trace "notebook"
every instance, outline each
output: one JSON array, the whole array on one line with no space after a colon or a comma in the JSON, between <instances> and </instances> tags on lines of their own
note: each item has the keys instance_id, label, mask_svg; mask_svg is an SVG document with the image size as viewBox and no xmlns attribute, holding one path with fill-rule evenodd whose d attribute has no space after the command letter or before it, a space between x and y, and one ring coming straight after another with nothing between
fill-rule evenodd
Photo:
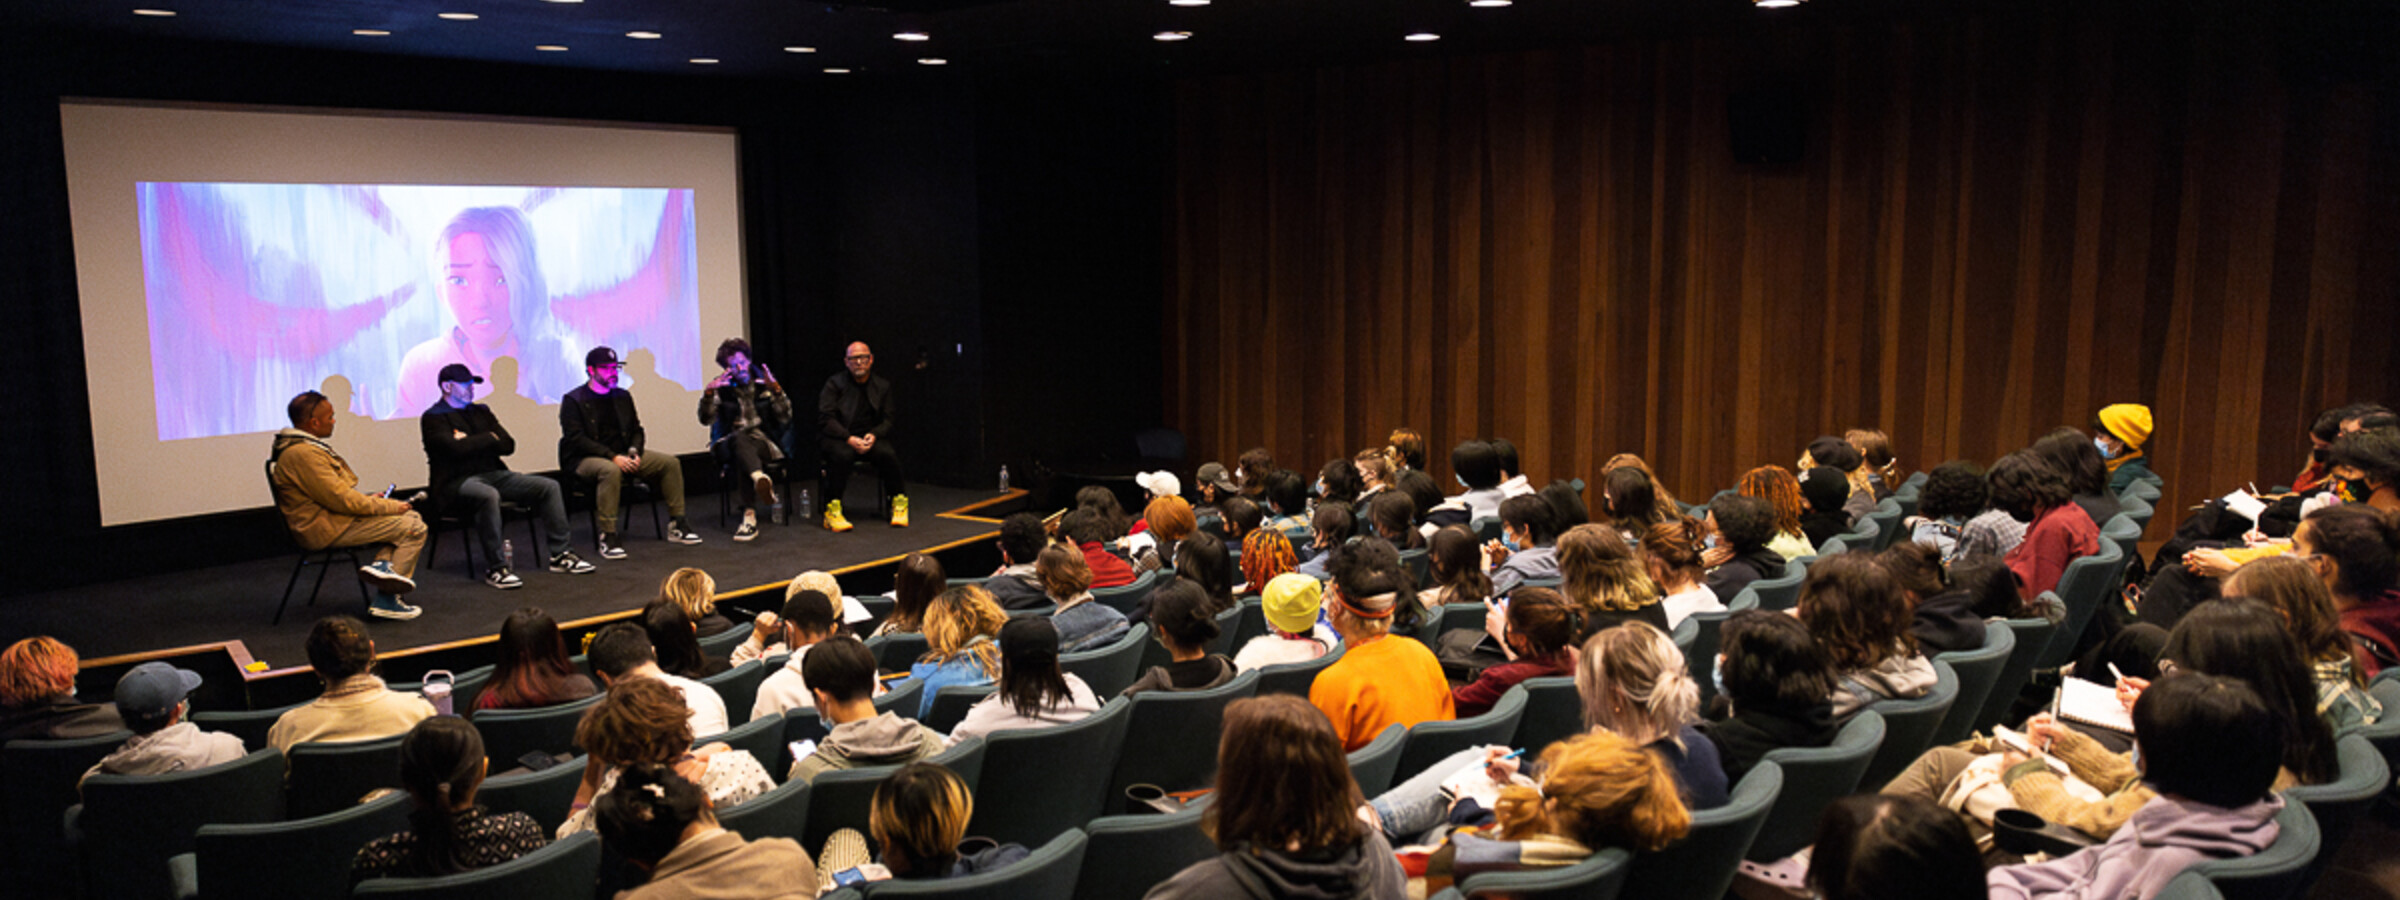
<instances>
[{"instance_id":1,"label":"notebook","mask_svg":"<svg viewBox=\"0 0 2400 900\"><path fill-rule=\"evenodd\" d=\"M2063 678L2060 694L2058 714L2061 719L2130 734L2135 731L2130 714L2118 700L2113 688L2075 677Z\"/></svg>"}]
</instances>

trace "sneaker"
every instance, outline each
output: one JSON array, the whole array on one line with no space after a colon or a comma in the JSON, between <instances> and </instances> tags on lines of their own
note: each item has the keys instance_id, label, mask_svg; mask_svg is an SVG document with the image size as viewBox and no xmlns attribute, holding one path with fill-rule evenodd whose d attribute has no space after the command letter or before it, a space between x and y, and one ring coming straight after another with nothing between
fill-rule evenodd
<instances>
[{"instance_id":1,"label":"sneaker","mask_svg":"<svg viewBox=\"0 0 2400 900\"><path fill-rule=\"evenodd\" d=\"M359 571L362 579L385 594L397 595L412 591L416 585L412 579L398 574L387 560L378 560L362 567Z\"/></svg>"},{"instance_id":2,"label":"sneaker","mask_svg":"<svg viewBox=\"0 0 2400 900\"><path fill-rule=\"evenodd\" d=\"M844 515L841 500L832 500L827 503L822 520L824 527L829 530L837 533L850 531L853 527Z\"/></svg>"},{"instance_id":3,"label":"sneaker","mask_svg":"<svg viewBox=\"0 0 2400 900\"><path fill-rule=\"evenodd\" d=\"M406 620L418 617L422 612L421 608L406 603L393 594L381 593L371 602L369 613L374 617L387 619Z\"/></svg>"},{"instance_id":4,"label":"sneaker","mask_svg":"<svg viewBox=\"0 0 2400 900\"><path fill-rule=\"evenodd\" d=\"M596 570L596 566L580 557L571 550L566 550L552 557L548 563L548 570L554 573L573 574L587 574Z\"/></svg>"},{"instance_id":5,"label":"sneaker","mask_svg":"<svg viewBox=\"0 0 2400 900\"><path fill-rule=\"evenodd\" d=\"M746 516L734 532L733 539L738 542L745 542L753 540L758 536L759 530L754 514Z\"/></svg>"},{"instance_id":6,"label":"sneaker","mask_svg":"<svg viewBox=\"0 0 2400 900\"><path fill-rule=\"evenodd\" d=\"M617 533L605 533L599 536L599 555L606 559L624 559L627 554L623 546L621 538Z\"/></svg>"},{"instance_id":7,"label":"sneaker","mask_svg":"<svg viewBox=\"0 0 2400 900\"><path fill-rule=\"evenodd\" d=\"M523 583L521 579L505 566L495 566L488 570L485 581L490 586L496 589L507 590L519 588Z\"/></svg>"},{"instance_id":8,"label":"sneaker","mask_svg":"<svg viewBox=\"0 0 2400 900\"><path fill-rule=\"evenodd\" d=\"M890 524L894 527L909 527L909 507L908 498L904 495L894 495L891 501L891 507Z\"/></svg>"},{"instance_id":9,"label":"sneaker","mask_svg":"<svg viewBox=\"0 0 2400 900\"><path fill-rule=\"evenodd\" d=\"M666 539L673 543L688 545L694 545L702 543L702 539L700 535L691 529L685 520L679 517L671 520L668 527Z\"/></svg>"}]
</instances>

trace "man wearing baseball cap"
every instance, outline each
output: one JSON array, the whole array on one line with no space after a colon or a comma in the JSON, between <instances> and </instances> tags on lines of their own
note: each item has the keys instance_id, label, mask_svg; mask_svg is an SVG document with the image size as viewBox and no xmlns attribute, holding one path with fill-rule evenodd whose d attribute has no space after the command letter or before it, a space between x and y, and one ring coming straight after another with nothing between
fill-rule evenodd
<instances>
[{"instance_id":1,"label":"man wearing baseball cap","mask_svg":"<svg viewBox=\"0 0 2400 900\"><path fill-rule=\"evenodd\" d=\"M673 455L646 450L645 436L632 395L619 384L623 364L613 349L602 345L589 351L586 357L587 383L567 393L560 405L560 468L593 484L601 557L613 559L626 557L617 524L622 479L635 476L653 485L665 499L671 519L666 540L684 545L702 542L686 521L681 464Z\"/></svg>"},{"instance_id":2,"label":"man wearing baseball cap","mask_svg":"<svg viewBox=\"0 0 2400 900\"><path fill-rule=\"evenodd\" d=\"M504 557L501 532L503 500L524 504L540 514L545 532L545 556L550 572L580 574L594 572L594 566L573 553L561 489L555 480L512 472L501 459L517 449L513 438L487 405L474 402L475 385L485 382L461 363L444 365L437 377L441 398L421 415L421 439L430 464L430 495L437 504L472 512L476 534L484 549L487 568L484 582L497 589L513 589L523 585Z\"/></svg>"},{"instance_id":3,"label":"man wearing baseball cap","mask_svg":"<svg viewBox=\"0 0 2400 900\"><path fill-rule=\"evenodd\" d=\"M83 775L159 775L186 772L240 759L247 753L241 740L233 735L203 731L186 719L188 694L203 682L198 674L157 660L140 664L120 678L113 697L124 723L135 735Z\"/></svg>"}]
</instances>

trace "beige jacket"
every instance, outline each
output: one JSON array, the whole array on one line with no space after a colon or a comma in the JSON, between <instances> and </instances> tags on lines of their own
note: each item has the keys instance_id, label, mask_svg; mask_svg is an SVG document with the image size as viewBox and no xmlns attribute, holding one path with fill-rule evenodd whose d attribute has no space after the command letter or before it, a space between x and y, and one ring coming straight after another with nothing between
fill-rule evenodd
<instances>
[{"instance_id":1,"label":"beige jacket","mask_svg":"<svg viewBox=\"0 0 2400 900\"><path fill-rule=\"evenodd\" d=\"M293 745L308 742L341 742L369 740L403 734L420 721L436 714L431 704L418 694L393 692L375 675L358 675L332 687L320 699L284 713L269 730L268 743L288 754Z\"/></svg>"},{"instance_id":2,"label":"beige jacket","mask_svg":"<svg viewBox=\"0 0 2400 900\"><path fill-rule=\"evenodd\" d=\"M365 494L357 490L358 476L327 443L301 430L288 428L276 433L272 482L277 505L294 535L309 549L324 549L359 518L399 515L412 510L404 501Z\"/></svg>"}]
</instances>

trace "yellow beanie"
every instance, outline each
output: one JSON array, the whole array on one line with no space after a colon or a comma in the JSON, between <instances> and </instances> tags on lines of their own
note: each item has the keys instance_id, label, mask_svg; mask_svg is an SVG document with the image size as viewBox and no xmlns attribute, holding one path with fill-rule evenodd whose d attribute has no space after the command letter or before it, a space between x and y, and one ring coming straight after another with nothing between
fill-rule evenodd
<instances>
[{"instance_id":1,"label":"yellow beanie","mask_svg":"<svg viewBox=\"0 0 2400 900\"><path fill-rule=\"evenodd\" d=\"M2148 407L2137 404L2115 404L2103 408L2097 416L2106 429L2126 443L2138 448L2146 442L2153 429L2152 413Z\"/></svg>"},{"instance_id":2,"label":"yellow beanie","mask_svg":"<svg viewBox=\"0 0 2400 900\"><path fill-rule=\"evenodd\" d=\"M1306 634L1314 628L1321 602L1321 584L1313 576L1287 571L1270 580L1262 593L1263 612L1269 624L1277 630L1287 633Z\"/></svg>"}]
</instances>

